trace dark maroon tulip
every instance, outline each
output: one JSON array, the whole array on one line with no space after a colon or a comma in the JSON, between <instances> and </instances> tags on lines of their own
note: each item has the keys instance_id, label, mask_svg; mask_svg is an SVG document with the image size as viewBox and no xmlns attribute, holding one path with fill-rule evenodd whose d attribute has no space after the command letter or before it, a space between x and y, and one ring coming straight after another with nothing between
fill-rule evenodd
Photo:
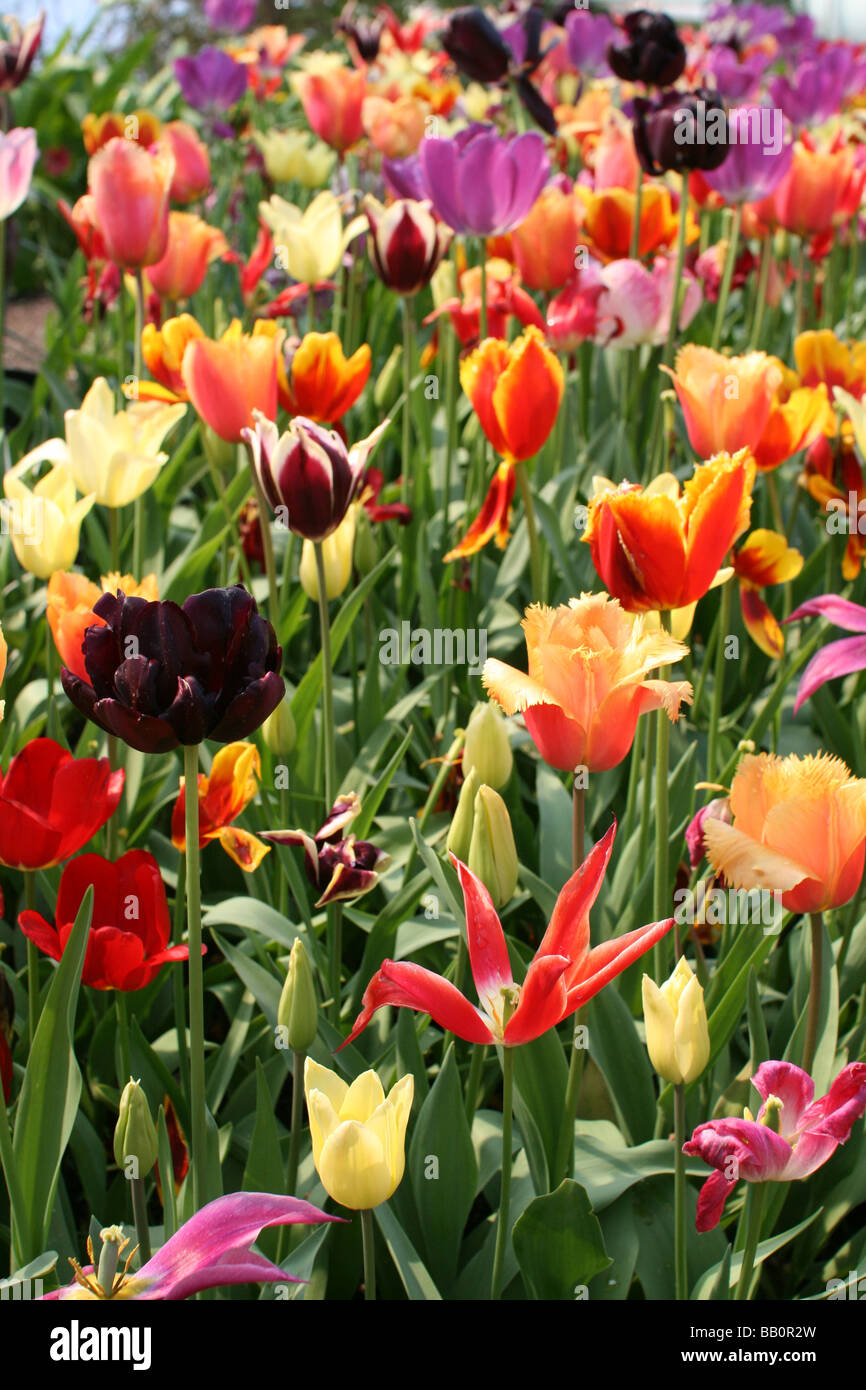
<instances>
[{"instance_id":1,"label":"dark maroon tulip","mask_svg":"<svg viewBox=\"0 0 866 1390\"><path fill-rule=\"evenodd\" d=\"M629 12L623 19L625 43L610 43L607 52L607 60L615 75L623 81L638 82L660 87L669 86L682 75L686 62L686 50L674 24L668 15L642 10Z\"/></svg>"},{"instance_id":2,"label":"dark maroon tulip","mask_svg":"<svg viewBox=\"0 0 866 1390\"><path fill-rule=\"evenodd\" d=\"M704 88L691 92L670 91L654 99L636 98L631 103L635 149L642 168L648 174L659 175L668 170L687 171L694 170L711 171L720 167L728 155L728 124L724 107L715 93Z\"/></svg>"},{"instance_id":3,"label":"dark maroon tulip","mask_svg":"<svg viewBox=\"0 0 866 1390\"><path fill-rule=\"evenodd\" d=\"M387 287L402 295L413 295L428 284L450 245L453 235L450 229L434 218L430 202L407 199L398 200L386 207L369 194L362 203L369 223L368 248L371 260L379 277Z\"/></svg>"},{"instance_id":4,"label":"dark maroon tulip","mask_svg":"<svg viewBox=\"0 0 866 1390\"><path fill-rule=\"evenodd\" d=\"M285 685L279 671L281 654L272 625L259 614L255 600L242 585L212 589L189 597L181 607L170 601L148 602L142 598L104 593L93 609L106 625L85 629L84 662L90 684L61 667L62 688L78 710L100 727L140 751L159 753L210 739L221 743L243 739L253 732L282 701Z\"/></svg>"},{"instance_id":5,"label":"dark maroon tulip","mask_svg":"<svg viewBox=\"0 0 866 1390\"><path fill-rule=\"evenodd\" d=\"M28 74L40 45L46 12L42 11L35 19L28 21L23 27L14 16L4 16L5 36L0 36L0 92L11 91L18 87Z\"/></svg>"},{"instance_id":6,"label":"dark maroon tulip","mask_svg":"<svg viewBox=\"0 0 866 1390\"><path fill-rule=\"evenodd\" d=\"M284 435L259 411L253 411L255 428L241 431L266 498L278 519L303 538L316 542L322 541L337 529L358 494L369 454L388 423L384 422L366 439L348 449L339 434L301 416L293 417Z\"/></svg>"},{"instance_id":7,"label":"dark maroon tulip","mask_svg":"<svg viewBox=\"0 0 866 1390\"><path fill-rule=\"evenodd\" d=\"M470 80L485 84L497 83L507 76L512 59L511 50L499 31L480 7L467 7L453 11L441 39L442 47L462 74Z\"/></svg>"},{"instance_id":8,"label":"dark maroon tulip","mask_svg":"<svg viewBox=\"0 0 866 1390\"><path fill-rule=\"evenodd\" d=\"M336 25L336 32L343 33L356 49L359 57L366 63L373 63L378 56L384 24L383 19L371 19L361 16L356 17L354 3L349 3L345 7Z\"/></svg>"},{"instance_id":9,"label":"dark maroon tulip","mask_svg":"<svg viewBox=\"0 0 866 1390\"><path fill-rule=\"evenodd\" d=\"M389 856L370 843L342 833L361 811L361 802L356 793L349 793L338 797L324 825L313 835L301 830L261 832L261 838L280 845L303 845L305 870L309 880L320 895L314 907L319 908L333 902L356 898L372 889L390 862Z\"/></svg>"}]
</instances>

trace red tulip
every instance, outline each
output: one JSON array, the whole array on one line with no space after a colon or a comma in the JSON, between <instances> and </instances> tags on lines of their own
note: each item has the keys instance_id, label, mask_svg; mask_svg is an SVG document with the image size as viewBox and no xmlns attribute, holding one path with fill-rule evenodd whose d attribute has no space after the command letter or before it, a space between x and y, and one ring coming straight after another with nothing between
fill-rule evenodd
<instances>
[{"instance_id":1,"label":"red tulip","mask_svg":"<svg viewBox=\"0 0 866 1390\"><path fill-rule=\"evenodd\" d=\"M60 961L87 888L94 886L92 922L82 975L83 983L97 989L139 990L152 981L164 963L189 959L187 945L169 946L171 924L165 890L156 860L146 851L132 850L113 863L97 854L82 855L67 865L62 874L56 904L54 927L37 912L28 909L18 915L21 931L51 958Z\"/></svg>"},{"instance_id":2,"label":"red tulip","mask_svg":"<svg viewBox=\"0 0 866 1390\"><path fill-rule=\"evenodd\" d=\"M92 196L96 222L103 237L109 258L127 270L155 264L162 258L167 248L169 227L168 220L170 190L175 171L174 154L158 145L146 149L133 141L115 137L93 155L88 166L89 192Z\"/></svg>"},{"instance_id":3,"label":"red tulip","mask_svg":"<svg viewBox=\"0 0 866 1390\"><path fill-rule=\"evenodd\" d=\"M48 868L77 853L112 815L120 800L124 782L124 770L111 771L108 759L76 758L50 738L32 740L12 761L0 786L0 863L20 869Z\"/></svg>"}]
</instances>

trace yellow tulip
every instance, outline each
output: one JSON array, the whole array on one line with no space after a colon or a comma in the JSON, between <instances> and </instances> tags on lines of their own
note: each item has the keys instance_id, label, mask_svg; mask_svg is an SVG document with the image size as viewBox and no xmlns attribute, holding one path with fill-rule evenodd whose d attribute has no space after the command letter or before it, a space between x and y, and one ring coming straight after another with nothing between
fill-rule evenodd
<instances>
[{"instance_id":1,"label":"yellow tulip","mask_svg":"<svg viewBox=\"0 0 866 1390\"><path fill-rule=\"evenodd\" d=\"M353 552L356 528L357 506L352 505L337 529L321 543L326 585L326 595L329 600L338 597L343 591L351 578ZM304 540L299 567L299 576L304 593L313 601L318 601L319 589L314 542Z\"/></svg>"},{"instance_id":2,"label":"yellow tulip","mask_svg":"<svg viewBox=\"0 0 866 1390\"><path fill-rule=\"evenodd\" d=\"M360 1075L350 1086L332 1071L306 1058L304 1081L315 1167L328 1194L341 1205L354 1210L365 1210L378 1206L390 1198L402 1179L405 1165L405 1136L414 1093L414 1078L409 1074L401 1078L392 1088L387 1098L377 1074L371 1070Z\"/></svg>"},{"instance_id":3,"label":"yellow tulip","mask_svg":"<svg viewBox=\"0 0 866 1390\"><path fill-rule=\"evenodd\" d=\"M652 1065L660 1076L674 1084L688 1083L698 1078L707 1066L710 1054L710 1044L703 988L683 956L668 980L660 987L645 974L642 980L642 994L646 1031L646 1043Z\"/></svg>"},{"instance_id":4,"label":"yellow tulip","mask_svg":"<svg viewBox=\"0 0 866 1390\"><path fill-rule=\"evenodd\" d=\"M93 493L100 504L114 508L126 505L142 495L154 482L169 455L159 452L164 437L185 412L187 405L156 402L137 402L120 410L115 409L114 395L105 378L99 377L92 385L79 409L65 412L65 426L69 468L80 492Z\"/></svg>"},{"instance_id":5,"label":"yellow tulip","mask_svg":"<svg viewBox=\"0 0 866 1390\"><path fill-rule=\"evenodd\" d=\"M319 188L328 180L336 155L322 141L311 140L300 130L255 131L253 137L262 154L268 175L274 182L296 181L306 188Z\"/></svg>"},{"instance_id":6,"label":"yellow tulip","mask_svg":"<svg viewBox=\"0 0 866 1390\"><path fill-rule=\"evenodd\" d=\"M77 501L73 476L67 464L57 461L49 472L37 482L31 491L21 479L21 474L41 456L49 459L60 456L53 446L64 443L55 439L28 454L4 475L3 529L9 532L17 559L22 567L40 579L48 579L55 571L71 569L77 556L82 521L96 500L93 492Z\"/></svg>"},{"instance_id":7,"label":"yellow tulip","mask_svg":"<svg viewBox=\"0 0 866 1390\"><path fill-rule=\"evenodd\" d=\"M334 194L326 190L313 199L305 211L275 194L268 201L258 204L261 218L273 233L279 266L297 281L313 284L333 276L339 267L344 252L350 241L367 228L367 219L363 215L356 218L343 230L341 206Z\"/></svg>"}]
</instances>

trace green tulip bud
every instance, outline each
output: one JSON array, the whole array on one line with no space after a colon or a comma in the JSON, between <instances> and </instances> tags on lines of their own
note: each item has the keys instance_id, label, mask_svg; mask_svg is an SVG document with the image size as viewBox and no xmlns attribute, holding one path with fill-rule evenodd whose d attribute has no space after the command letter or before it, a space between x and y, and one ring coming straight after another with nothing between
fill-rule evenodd
<instances>
[{"instance_id":1,"label":"green tulip bud","mask_svg":"<svg viewBox=\"0 0 866 1390\"><path fill-rule=\"evenodd\" d=\"M296 728L291 709L292 695L287 692L286 696L260 727L265 744L272 754L279 756L288 756L294 749L296 742Z\"/></svg>"},{"instance_id":2,"label":"green tulip bud","mask_svg":"<svg viewBox=\"0 0 866 1390\"><path fill-rule=\"evenodd\" d=\"M114 1135L113 1149L116 1162L131 1179L144 1179L155 1166L158 1155L158 1145L157 1132L149 1110L147 1099L139 1081L131 1079L125 1087L121 1096L117 1123Z\"/></svg>"},{"instance_id":3,"label":"green tulip bud","mask_svg":"<svg viewBox=\"0 0 866 1390\"><path fill-rule=\"evenodd\" d=\"M519 863L508 809L499 794L486 785L481 785L477 793L474 805L474 819L467 867L486 885L497 911L505 906L511 899L517 887Z\"/></svg>"},{"instance_id":4,"label":"green tulip bud","mask_svg":"<svg viewBox=\"0 0 866 1390\"><path fill-rule=\"evenodd\" d=\"M375 537L372 524L365 508L361 507L358 511L355 540L354 555L354 563L359 575L365 576L374 568L380 559L379 547Z\"/></svg>"},{"instance_id":5,"label":"green tulip bud","mask_svg":"<svg viewBox=\"0 0 866 1390\"><path fill-rule=\"evenodd\" d=\"M387 414L390 410L398 397L401 385L401 369L402 345L398 343L393 349L375 382L373 394L374 403L380 414Z\"/></svg>"},{"instance_id":6,"label":"green tulip bud","mask_svg":"<svg viewBox=\"0 0 866 1390\"><path fill-rule=\"evenodd\" d=\"M480 782L498 791L508 782L513 768L513 758L506 721L498 705L490 701L476 704L467 726L463 755L464 772L471 767L477 772Z\"/></svg>"},{"instance_id":7,"label":"green tulip bud","mask_svg":"<svg viewBox=\"0 0 866 1390\"><path fill-rule=\"evenodd\" d=\"M467 774L461 788L457 806L447 838L446 847L449 853L453 853L461 861L466 862L469 854L474 816L474 805L477 792L481 784L477 774L473 768Z\"/></svg>"},{"instance_id":8,"label":"green tulip bud","mask_svg":"<svg viewBox=\"0 0 866 1390\"><path fill-rule=\"evenodd\" d=\"M278 1007L277 1022L293 1052L306 1053L316 1038L318 1026L318 1009L312 967L304 943L298 937L292 945L287 973Z\"/></svg>"}]
</instances>

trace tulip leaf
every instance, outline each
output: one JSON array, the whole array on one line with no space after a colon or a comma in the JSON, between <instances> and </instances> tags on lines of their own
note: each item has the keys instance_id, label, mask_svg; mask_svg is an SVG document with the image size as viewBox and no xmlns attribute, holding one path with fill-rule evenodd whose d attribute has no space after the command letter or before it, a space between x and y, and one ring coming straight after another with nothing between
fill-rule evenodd
<instances>
[{"instance_id":1,"label":"tulip leaf","mask_svg":"<svg viewBox=\"0 0 866 1390\"><path fill-rule=\"evenodd\" d=\"M640 1244L631 1194L627 1193L598 1216L605 1248L612 1261L611 1265L597 1275L590 1283L589 1298L593 1301L623 1301L627 1299L632 1285Z\"/></svg>"},{"instance_id":2,"label":"tulip leaf","mask_svg":"<svg viewBox=\"0 0 866 1390\"><path fill-rule=\"evenodd\" d=\"M277 1097L272 1097L261 1061L256 1058L256 1098L255 1121L240 1190L251 1192L283 1192L285 1183L285 1172L274 1110ZM263 1230L257 1241L266 1257L276 1258L279 1242L279 1230Z\"/></svg>"},{"instance_id":3,"label":"tulip leaf","mask_svg":"<svg viewBox=\"0 0 866 1390\"><path fill-rule=\"evenodd\" d=\"M275 1028L281 992L281 983L257 962L253 960L241 949L234 946L215 932L212 932L213 938L219 949L230 963L241 981L253 995L271 1028Z\"/></svg>"},{"instance_id":4,"label":"tulip leaf","mask_svg":"<svg viewBox=\"0 0 866 1390\"><path fill-rule=\"evenodd\" d=\"M515 1049L515 1083L516 1089L532 1116L542 1140L549 1173L554 1170L562 1120L562 1110L568 1071L561 1043L555 1030L550 1030L536 1039Z\"/></svg>"},{"instance_id":5,"label":"tulip leaf","mask_svg":"<svg viewBox=\"0 0 866 1390\"><path fill-rule=\"evenodd\" d=\"M160 1105L157 1120L159 1177L162 1190L164 1233L166 1241L174 1234L178 1227L173 1161L170 1138L166 1121L164 1107Z\"/></svg>"},{"instance_id":6,"label":"tulip leaf","mask_svg":"<svg viewBox=\"0 0 866 1390\"><path fill-rule=\"evenodd\" d=\"M839 986L832 946L826 924L821 922L821 986L818 1010L818 1025L815 1054L811 1072L814 1081L816 1097L825 1094L834 1076L839 1022ZM799 1015L796 1025L782 1059L801 1064L809 1007L807 996ZM812 958L811 937L804 918L801 929L801 952L799 976L801 980L810 980L815 966Z\"/></svg>"},{"instance_id":7,"label":"tulip leaf","mask_svg":"<svg viewBox=\"0 0 866 1390\"><path fill-rule=\"evenodd\" d=\"M639 1143L651 1139L654 1132L656 1113L656 1102L652 1071L645 1048L638 1035L636 1024L626 1003L614 988L607 988L592 998L582 1016L587 1025L590 1054L602 1073L624 1134L629 1143Z\"/></svg>"},{"instance_id":8,"label":"tulip leaf","mask_svg":"<svg viewBox=\"0 0 866 1390\"><path fill-rule=\"evenodd\" d=\"M821 1214L824 1208L818 1208L815 1212L793 1227L760 1242L757 1247L755 1258L756 1267L793 1240L810 1226ZM690 1295L691 1301L705 1301L722 1295L714 1293L722 1272L723 1260L720 1260L702 1274L692 1288ZM732 1253L729 1264L728 1287L733 1288L739 1278L742 1265L743 1250ZM728 1243L725 1259L731 1251L731 1247Z\"/></svg>"},{"instance_id":9,"label":"tulip leaf","mask_svg":"<svg viewBox=\"0 0 866 1390\"><path fill-rule=\"evenodd\" d=\"M14 1211L13 1253L17 1266L28 1262L45 1250L61 1163L75 1121L81 1090L81 1076L74 1050L74 1022L93 904L93 889L90 885L85 893L47 994L31 1047L17 1108L13 1147L24 1209Z\"/></svg>"},{"instance_id":10,"label":"tulip leaf","mask_svg":"<svg viewBox=\"0 0 866 1390\"><path fill-rule=\"evenodd\" d=\"M513 1100L515 1118L519 1133L529 1166L536 1194L542 1195L550 1191L550 1173L543 1142L539 1129L520 1091L515 1089Z\"/></svg>"},{"instance_id":11,"label":"tulip leaf","mask_svg":"<svg viewBox=\"0 0 866 1390\"><path fill-rule=\"evenodd\" d=\"M754 1075L761 1063L769 1058L770 1054L767 1030L762 1011L756 970L753 965L749 971L747 993L747 1011L750 1046L750 1075Z\"/></svg>"},{"instance_id":12,"label":"tulip leaf","mask_svg":"<svg viewBox=\"0 0 866 1390\"><path fill-rule=\"evenodd\" d=\"M374 1216L408 1297L412 1301L441 1301L441 1296L432 1278L414 1247L409 1240L387 1203L383 1203L374 1209Z\"/></svg>"},{"instance_id":13,"label":"tulip leaf","mask_svg":"<svg viewBox=\"0 0 866 1390\"><path fill-rule=\"evenodd\" d=\"M590 1280L613 1263L605 1249L601 1226L592 1209L586 1190L573 1180L565 1179L555 1191L533 1199L515 1223L512 1236L514 1248L522 1275L533 1298L543 1300L570 1300L585 1296Z\"/></svg>"},{"instance_id":14,"label":"tulip leaf","mask_svg":"<svg viewBox=\"0 0 866 1390\"><path fill-rule=\"evenodd\" d=\"M539 759L536 774L536 791L539 819L539 874L541 879L559 892L571 874L571 836L572 800L556 773Z\"/></svg>"},{"instance_id":15,"label":"tulip leaf","mask_svg":"<svg viewBox=\"0 0 866 1390\"><path fill-rule=\"evenodd\" d=\"M447 1294L456 1279L459 1253L464 1227L475 1198L477 1166L452 1043L449 1047L440 1071L421 1108L408 1153L408 1168L424 1239L426 1263L437 1286Z\"/></svg>"}]
</instances>

